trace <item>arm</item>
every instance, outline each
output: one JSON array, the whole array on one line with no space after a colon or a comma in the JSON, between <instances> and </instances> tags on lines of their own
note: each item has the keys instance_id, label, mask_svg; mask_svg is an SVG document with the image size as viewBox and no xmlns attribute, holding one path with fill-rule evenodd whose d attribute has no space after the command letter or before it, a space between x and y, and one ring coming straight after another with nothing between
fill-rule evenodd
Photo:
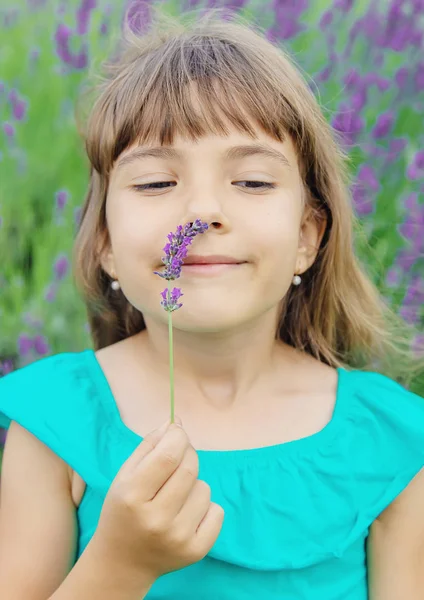
<instances>
[{"instance_id":1,"label":"arm","mask_svg":"<svg viewBox=\"0 0 424 600\"><path fill-rule=\"evenodd\" d=\"M93 537L78 561L58 590L50 596L49 600L89 600L127 600L143 600L154 582L154 578L139 572L124 571L109 564L102 550Z\"/></svg>"},{"instance_id":2,"label":"arm","mask_svg":"<svg viewBox=\"0 0 424 600\"><path fill-rule=\"evenodd\" d=\"M424 469L422 469L405 489L381 514L372 524L368 542L369 596L371 600L421 600L423 596L424 584Z\"/></svg>"},{"instance_id":3,"label":"arm","mask_svg":"<svg viewBox=\"0 0 424 600\"><path fill-rule=\"evenodd\" d=\"M77 545L77 524L75 507L72 500L70 479L67 465L43 443L16 422L12 422L7 437L2 466L0 506L0 587L2 600L68 600L77 598L81 600L140 600L147 592L153 581L140 573L134 574L123 572L124 567L117 568L108 561L104 551L94 536L78 562L74 565Z\"/></svg>"}]
</instances>

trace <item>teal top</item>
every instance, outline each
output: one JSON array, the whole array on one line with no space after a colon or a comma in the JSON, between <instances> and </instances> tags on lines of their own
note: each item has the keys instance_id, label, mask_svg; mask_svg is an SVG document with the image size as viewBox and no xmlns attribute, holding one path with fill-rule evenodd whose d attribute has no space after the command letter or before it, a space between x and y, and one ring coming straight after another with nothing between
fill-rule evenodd
<instances>
[{"instance_id":1,"label":"teal top","mask_svg":"<svg viewBox=\"0 0 424 600\"><path fill-rule=\"evenodd\" d=\"M340 369L336 405L331 421L320 431L308 437L272 446L242 450L211 451L199 450L200 478L210 483L213 499L226 510L223 528L214 546L202 561L157 579L146 600L245 600L255 598L263 600L367 600L366 542L371 523L403 490L424 464L424 400L380 373ZM143 439L124 424L106 378L93 351L88 349L77 353L63 353L39 360L0 379L0 410L3 414L3 426L15 420L48 446L82 477L87 486L77 513L79 529L78 558L95 531L104 498L117 471Z\"/></svg>"}]
</instances>

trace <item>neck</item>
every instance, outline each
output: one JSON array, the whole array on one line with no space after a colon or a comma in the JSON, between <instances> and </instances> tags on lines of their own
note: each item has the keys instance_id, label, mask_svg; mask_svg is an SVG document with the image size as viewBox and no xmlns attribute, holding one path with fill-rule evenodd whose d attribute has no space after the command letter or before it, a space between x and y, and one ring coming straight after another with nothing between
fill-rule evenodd
<instances>
[{"instance_id":1,"label":"neck","mask_svg":"<svg viewBox=\"0 0 424 600\"><path fill-rule=\"evenodd\" d=\"M175 376L175 387L180 397L193 398L219 409L229 408L244 401L249 394L260 388L262 380L275 370L277 359L281 359L282 353L292 356L292 349L275 338L277 312L272 310L241 328L223 332L193 333L173 328ZM169 380L169 347L168 328L166 323L146 319L146 329L135 337L135 342L143 345L150 364L161 377L163 381Z\"/></svg>"}]
</instances>

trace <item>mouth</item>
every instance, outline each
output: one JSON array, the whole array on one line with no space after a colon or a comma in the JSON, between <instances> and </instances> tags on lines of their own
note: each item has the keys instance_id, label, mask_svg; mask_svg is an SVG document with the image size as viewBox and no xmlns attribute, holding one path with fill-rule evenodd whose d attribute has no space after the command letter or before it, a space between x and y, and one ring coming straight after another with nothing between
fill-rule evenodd
<instances>
[{"instance_id":1,"label":"mouth","mask_svg":"<svg viewBox=\"0 0 424 600\"><path fill-rule=\"evenodd\" d=\"M206 263L204 264L194 263L182 266L181 273L182 276L193 277L211 277L219 275L232 274L242 269L248 263L244 262L242 263Z\"/></svg>"},{"instance_id":2,"label":"mouth","mask_svg":"<svg viewBox=\"0 0 424 600\"><path fill-rule=\"evenodd\" d=\"M226 269L235 269L236 267L240 267L247 263L190 263L187 265L183 263L182 270L185 271L194 271L198 272L202 271L214 273L215 272L222 271Z\"/></svg>"},{"instance_id":3,"label":"mouth","mask_svg":"<svg viewBox=\"0 0 424 600\"><path fill-rule=\"evenodd\" d=\"M182 275L214 275L229 272L233 272L249 262L242 260L230 256L218 255L203 256L197 255L190 255L185 258L182 265ZM162 270L165 268L162 264Z\"/></svg>"},{"instance_id":4,"label":"mouth","mask_svg":"<svg viewBox=\"0 0 424 600\"><path fill-rule=\"evenodd\" d=\"M197 263L183 264L182 269L182 274L187 275L212 275L224 273L229 272L233 272L238 269L240 269L244 265L248 263L243 262L241 263Z\"/></svg>"},{"instance_id":5,"label":"mouth","mask_svg":"<svg viewBox=\"0 0 424 600\"><path fill-rule=\"evenodd\" d=\"M202 265L232 265L241 264L247 261L235 258L231 256L219 255L202 256L200 255L190 255L185 258L183 262L183 266Z\"/></svg>"}]
</instances>

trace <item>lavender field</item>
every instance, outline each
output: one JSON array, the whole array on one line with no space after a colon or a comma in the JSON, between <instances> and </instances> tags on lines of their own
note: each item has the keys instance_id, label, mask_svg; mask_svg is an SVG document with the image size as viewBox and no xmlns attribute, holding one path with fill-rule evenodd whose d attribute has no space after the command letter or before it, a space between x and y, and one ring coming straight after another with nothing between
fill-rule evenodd
<instances>
[{"instance_id":1,"label":"lavender field","mask_svg":"<svg viewBox=\"0 0 424 600\"><path fill-rule=\"evenodd\" d=\"M71 248L88 179L88 167L75 123L74 108L82 84L114 47L127 3L101 0L58 1L41 0L3 1L0 11L0 293L0 376L51 353L78 351L91 345L84 308L73 284L70 269ZM194 7L226 6L257 22L272 40L277 40L293 53L334 128L340 132L351 157L353 202L362 227L356 236L357 252L386 299L417 331L413 342L416 353L424 350L424 0L267 0L204 2L171 0L159 3L172 15ZM145 3L137 17L141 23L149 21L149 2ZM422 382L416 390L424 396Z\"/></svg>"}]
</instances>

